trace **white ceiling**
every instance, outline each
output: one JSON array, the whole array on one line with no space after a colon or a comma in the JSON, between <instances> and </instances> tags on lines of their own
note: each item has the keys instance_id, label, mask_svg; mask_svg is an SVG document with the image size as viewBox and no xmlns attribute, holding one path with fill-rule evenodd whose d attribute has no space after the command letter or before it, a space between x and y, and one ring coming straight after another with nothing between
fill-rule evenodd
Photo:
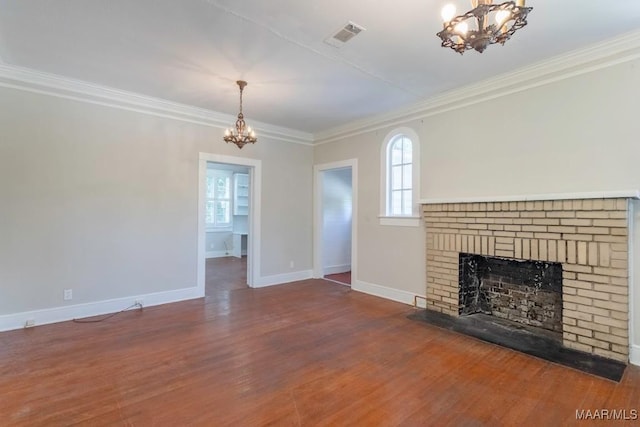
<instances>
[{"instance_id":1,"label":"white ceiling","mask_svg":"<svg viewBox=\"0 0 640 427\"><path fill-rule=\"evenodd\" d=\"M441 29L440 10L445 2L454 2L460 13L470 8L468 0L326 0L320 1L266 0L0 0L0 62L234 115L238 107L238 90L234 80L244 79L250 82L244 93L244 108L247 121L255 120L311 133L323 131L363 118L401 108L443 92L500 74L640 28L640 0L620 0L606 2L591 0L528 0L527 5L534 8L529 17L529 25L520 31L504 46L490 46L485 53L467 52L462 56L442 47L435 33ZM322 41L350 20L367 29L338 50Z\"/></svg>"}]
</instances>

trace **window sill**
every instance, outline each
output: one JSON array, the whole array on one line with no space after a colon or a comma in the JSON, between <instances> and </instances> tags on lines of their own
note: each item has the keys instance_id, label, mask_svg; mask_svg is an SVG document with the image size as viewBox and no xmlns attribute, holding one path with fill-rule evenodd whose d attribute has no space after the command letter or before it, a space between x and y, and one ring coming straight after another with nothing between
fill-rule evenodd
<instances>
[{"instance_id":1,"label":"window sill","mask_svg":"<svg viewBox=\"0 0 640 427\"><path fill-rule=\"evenodd\" d=\"M415 227L419 227L421 223L421 218L418 216L379 216L380 225L387 226L394 226Z\"/></svg>"},{"instance_id":2,"label":"window sill","mask_svg":"<svg viewBox=\"0 0 640 427\"><path fill-rule=\"evenodd\" d=\"M206 232L209 233L230 233L234 230L233 229L232 227L222 227L216 228L208 227L210 228L206 228Z\"/></svg>"}]
</instances>

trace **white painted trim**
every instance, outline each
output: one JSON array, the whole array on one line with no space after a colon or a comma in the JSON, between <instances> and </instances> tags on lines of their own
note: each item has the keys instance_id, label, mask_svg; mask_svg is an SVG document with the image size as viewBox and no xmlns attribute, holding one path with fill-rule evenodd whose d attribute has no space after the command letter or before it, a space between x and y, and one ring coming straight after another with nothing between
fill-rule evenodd
<instances>
[{"instance_id":1,"label":"white painted trim","mask_svg":"<svg viewBox=\"0 0 640 427\"><path fill-rule=\"evenodd\" d=\"M494 196L466 197L448 198L438 198L422 199L419 204L435 204L458 203L496 202L529 201L560 200L585 199L627 198L640 199L640 190L621 190L617 191L614 190L610 191L585 192L565 193L534 194L530 195Z\"/></svg>"},{"instance_id":2,"label":"white painted trim","mask_svg":"<svg viewBox=\"0 0 640 427\"><path fill-rule=\"evenodd\" d=\"M630 351L630 363L637 366L640 366L640 345L632 345Z\"/></svg>"},{"instance_id":3,"label":"white painted trim","mask_svg":"<svg viewBox=\"0 0 640 427\"><path fill-rule=\"evenodd\" d=\"M262 181L262 160L200 152L199 160L198 205L197 204L198 226L197 263L197 286L204 296L205 285L206 249L205 205L206 195L205 181L208 162L213 162L240 165L249 168L250 186L250 195L251 199L249 213L249 233L247 241L247 252L248 256L247 271L247 283L251 288L261 281L261 207Z\"/></svg>"},{"instance_id":4,"label":"white painted trim","mask_svg":"<svg viewBox=\"0 0 640 427\"><path fill-rule=\"evenodd\" d=\"M0 316L0 332L24 328L26 320L34 320L36 326L107 314L117 312L131 306L137 301L142 301L144 307L153 306L175 302L199 298L204 296L196 286L182 289L125 297L101 301L23 312Z\"/></svg>"},{"instance_id":5,"label":"white painted trim","mask_svg":"<svg viewBox=\"0 0 640 427\"><path fill-rule=\"evenodd\" d=\"M406 108L368 118L314 134L254 121L250 122L253 128L262 136L283 141L308 145L330 143L361 134L382 129L504 96L640 58L640 31L636 30L609 40L546 60L524 68L432 97ZM224 129L236 120L235 116L86 82L22 67L0 63L0 86L126 110L155 116Z\"/></svg>"},{"instance_id":6,"label":"white painted trim","mask_svg":"<svg viewBox=\"0 0 640 427\"><path fill-rule=\"evenodd\" d=\"M207 251L205 255L206 259L215 258L219 258L223 257L232 256L227 251L223 250L218 250L214 251Z\"/></svg>"},{"instance_id":7,"label":"white painted trim","mask_svg":"<svg viewBox=\"0 0 640 427\"><path fill-rule=\"evenodd\" d=\"M219 227L217 228L206 228L206 233L225 233L232 234L233 232L233 227Z\"/></svg>"},{"instance_id":8,"label":"white painted trim","mask_svg":"<svg viewBox=\"0 0 640 427\"><path fill-rule=\"evenodd\" d=\"M256 288L266 287L270 286L283 284L297 281L306 280L312 278L312 270L304 270L302 271L298 271L274 275L261 277L258 279L253 287Z\"/></svg>"},{"instance_id":9,"label":"white painted trim","mask_svg":"<svg viewBox=\"0 0 640 427\"><path fill-rule=\"evenodd\" d=\"M352 122L345 125L314 134L315 144L324 144L349 139L357 135L383 129L468 106L559 81L640 58L640 29L629 33L583 48L548 59L526 67L432 97L402 109Z\"/></svg>"},{"instance_id":10,"label":"white painted trim","mask_svg":"<svg viewBox=\"0 0 640 427\"><path fill-rule=\"evenodd\" d=\"M260 136L283 141L308 145L330 143L365 133L386 128L508 95L640 58L640 31L636 30L609 40L546 60L524 68L432 97L408 107L350 123L346 125L314 134L254 121L250 123ZM22 67L0 63L0 86L126 110L218 128L222 131L235 121L235 116L86 82Z\"/></svg>"},{"instance_id":11,"label":"white painted trim","mask_svg":"<svg viewBox=\"0 0 640 427\"><path fill-rule=\"evenodd\" d=\"M345 264L341 265L336 265L324 267L323 270L324 276L331 274L336 274L343 273L351 271L351 264Z\"/></svg>"},{"instance_id":12,"label":"white painted trim","mask_svg":"<svg viewBox=\"0 0 640 427\"><path fill-rule=\"evenodd\" d=\"M313 192L314 196L313 225L313 278L323 278L322 258L323 248L323 231L322 174L323 172L336 169L351 168L352 184L352 225L351 254L351 269L352 281L357 277L358 269L357 265L358 259L358 159L349 159L325 164L314 165L313 169L314 177L314 185Z\"/></svg>"},{"instance_id":13,"label":"white painted trim","mask_svg":"<svg viewBox=\"0 0 640 427\"><path fill-rule=\"evenodd\" d=\"M355 281L352 280L351 288L356 291L398 302L413 306L415 297L419 295L410 292L392 288L357 280ZM425 309L425 304L424 300L420 299L418 301L418 306Z\"/></svg>"},{"instance_id":14,"label":"white painted trim","mask_svg":"<svg viewBox=\"0 0 640 427\"><path fill-rule=\"evenodd\" d=\"M197 288L205 295L206 263L206 239L207 227L205 222L206 196L207 161L202 158L202 153L199 154L198 180L197 225L197 250L196 272Z\"/></svg>"},{"instance_id":15,"label":"white painted trim","mask_svg":"<svg viewBox=\"0 0 640 427\"><path fill-rule=\"evenodd\" d=\"M385 226L391 226L414 227L419 227L421 223L420 217L403 217L383 216L379 216L380 225Z\"/></svg>"},{"instance_id":16,"label":"white painted trim","mask_svg":"<svg viewBox=\"0 0 640 427\"><path fill-rule=\"evenodd\" d=\"M358 277L358 227L359 219L358 215L359 209L358 205L359 195L359 186L358 163L357 159L350 160L352 171L352 242L351 249L352 253L351 262L351 275L352 279Z\"/></svg>"},{"instance_id":17,"label":"white painted trim","mask_svg":"<svg viewBox=\"0 0 640 427\"><path fill-rule=\"evenodd\" d=\"M150 115L219 128L221 132L236 120L235 116L126 91L121 90L21 67L0 64L0 86L10 88L67 99L126 110ZM310 145L314 142L312 134L251 120L251 125L259 137L265 137L288 142Z\"/></svg>"},{"instance_id":18,"label":"white painted trim","mask_svg":"<svg viewBox=\"0 0 640 427\"><path fill-rule=\"evenodd\" d=\"M640 239L637 235L638 230L636 221L637 209L640 202L631 199L628 203L628 290L629 312L629 321L628 325L629 333L629 359L630 363L640 366L640 343L635 343L636 337L636 322L640 322L638 307L636 307L636 301L637 287L640 283L635 280L636 269L635 262L636 254L640 244Z\"/></svg>"}]
</instances>

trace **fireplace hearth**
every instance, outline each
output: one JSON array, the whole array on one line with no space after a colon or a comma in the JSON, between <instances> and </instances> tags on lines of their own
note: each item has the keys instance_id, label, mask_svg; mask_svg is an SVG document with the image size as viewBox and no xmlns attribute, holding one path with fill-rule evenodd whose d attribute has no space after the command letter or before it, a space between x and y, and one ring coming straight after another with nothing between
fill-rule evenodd
<instances>
[{"instance_id":1,"label":"fireplace hearth","mask_svg":"<svg viewBox=\"0 0 640 427\"><path fill-rule=\"evenodd\" d=\"M455 317L431 310L418 310L408 316L408 318L434 326L470 336L491 343L572 368L614 381L619 382L623 375L626 367L625 363L608 358L565 347L557 338L557 334L546 330L516 323L481 313Z\"/></svg>"}]
</instances>

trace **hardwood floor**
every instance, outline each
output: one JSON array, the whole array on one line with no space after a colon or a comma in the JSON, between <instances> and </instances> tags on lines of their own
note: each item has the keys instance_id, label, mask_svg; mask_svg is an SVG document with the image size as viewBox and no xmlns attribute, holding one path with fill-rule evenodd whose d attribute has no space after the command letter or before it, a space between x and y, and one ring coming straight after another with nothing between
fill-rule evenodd
<instances>
[{"instance_id":1,"label":"hardwood floor","mask_svg":"<svg viewBox=\"0 0 640 427\"><path fill-rule=\"evenodd\" d=\"M351 285L351 271L346 272L342 273L331 274L324 276L326 279L335 281L344 284Z\"/></svg>"},{"instance_id":2,"label":"hardwood floor","mask_svg":"<svg viewBox=\"0 0 640 427\"><path fill-rule=\"evenodd\" d=\"M247 257L238 258L231 256L226 257L212 258L206 260L205 286L205 295L210 296L221 292L226 293L233 290L242 289L247 289Z\"/></svg>"},{"instance_id":3,"label":"hardwood floor","mask_svg":"<svg viewBox=\"0 0 640 427\"><path fill-rule=\"evenodd\" d=\"M640 409L640 369L630 366L619 384L405 318L411 307L352 291L348 287L322 280L310 280L260 289L233 289L201 299L123 313L102 323L88 324L62 323L0 334L0 426L134 425L143 426L380 425L437 426L590 425L594 422L576 421L576 410L617 409Z\"/></svg>"}]
</instances>

